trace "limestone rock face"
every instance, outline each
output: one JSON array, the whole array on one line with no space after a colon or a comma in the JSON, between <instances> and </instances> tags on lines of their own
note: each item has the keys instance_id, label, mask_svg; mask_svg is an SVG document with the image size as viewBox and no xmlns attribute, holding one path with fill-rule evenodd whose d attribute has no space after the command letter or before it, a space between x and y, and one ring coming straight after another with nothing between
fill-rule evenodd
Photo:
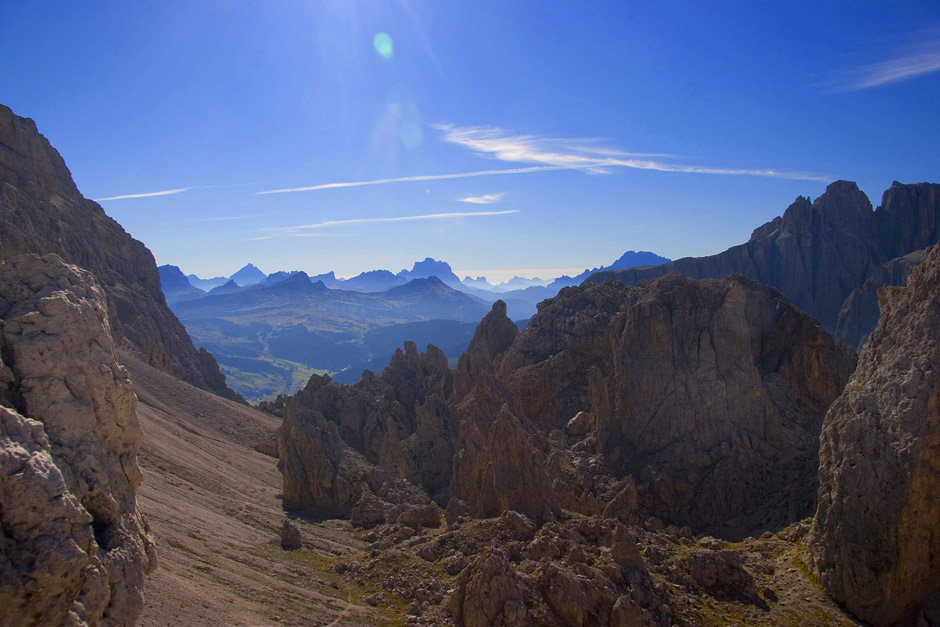
<instances>
[{"instance_id":1,"label":"limestone rock face","mask_svg":"<svg viewBox=\"0 0 940 627\"><path fill-rule=\"evenodd\" d=\"M37 130L33 120L17 116L7 107L0 105L0 223L4 224L0 238L0 260L28 253L53 253L90 272L106 294L106 307L115 340L140 353L149 364L179 377L196 386L234 399L236 394L228 389L215 361L208 353L196 351L184 328L168 308L160 288L160 280L152 254L142 243L132 238L94 202L83 197L77 189L61 156Z\"/></svg>"},{"instance_id":2,"label":"limestone rock face","mask_svg":"<svg viewBox=\"0 0 940 627\"><path fill-rule=\"evenodd\" d=\"M479 325L466 352L458 362L457 389L464 394L458 401L459 436L453 463L452 497L465 503L471 515L477 517L493 517L511 509L523 513L539 521L550 519L560 510L547 471L542 438L533 428L517 398L497 375L497 366L518 335L518 330L506 314L506 306L499 300Z\"/></svg>"},{"instance_id":3,"label":"limestone rock face","mask_svg":"<svg viewBox=\"0 0 940 627\"><path fill-rule=\"evenodd\" d=\"M2 505L0 521L3 530L0 623L9 624L60 623L82 622L111 625L132 623L142 607L143 576L156 564L153 543L146 522L136 508L135 488L142 482L136 456L142 438L136 415L136 399L126 372L115 359L104 294L87 271L66 264L56 255L24 255L0 262L0 352L3 356L0 398L2 418Z\"/></svg>"},{"instance_id":4,"label":"limestone rock face","mask_svg":"<svg viewBox=\"0 0 940 627\"><path fill-rule=\"evenodd\" d=\"M358 481L354 457L340 437L337 425L326 420L320 412L303 408L289 408L278 434L278 446L283 475L283 498L287 505L322 516L347 516L357 496L355 488Z\"/></svg>"},{"instance_id":5,"label":"limestone rock face","mask_svg":"<svg viewBox=\"0 0 940 627\"><path fill-rule=\"evenodd\" d=\"M877 324L880 314L878 303L878 291L885 286L904 286L913 270L921 261L924 251L917 250L901 257L895 258L881 266L867 278L861 287L852 291L844 302L839 313L835 336L846 345L860 351Z\"/></svg>"},{"instance_id":6,"label":"limestone rock face","mask_svg":"<svg viewBox=\"0 0 940 627\"><path fill-rule=\"evenodd\" d=\"M858 618L875 625L916 624L921 614L930 625L940 621L940 503L936 497L940 490L940 371L940 247L932 246L912 274L907 287L885 288L880 294L881 320L860 354L857 370L826 416L821 437L818 508L809 540L813 566L824 588Z\"/></svg>"},{"instance_id":7,"label":"limestone rock face","mask_svg":"<svg viewBox=\"0 0 940 627\"><path fill-rule=\"evenodd\" d=\"M504 554L497 549L480 557L474 564L463 570L458 578L455 591L451 599L451 606L455 624L461 627L487 627L493 625L500 625L506 627L522 627L532 623L526 619L527 610L524 600L525 588L522 580L516 573Z\"/></svg>"},{"instance_id":8,"label":"limestone rock face","mask_svg":"<svg viewBox=\"0 0 940 627\"><path fill-rule=\"evenodd\" d=\"M314 437L314 429L329 429L331 435L323 435L328 450L336 452L341 445L356 451L369 463L381 467L393 476L424 487L433 498L445 504L452 470L452 460L456 437L456 419L448 402L454 390L454 377L447 365L446 355L430 344L426 353L419 354L413 342L406 342L404 353L400 349L393 356L388 367L377 377L367 372L360 382L350 386L341 386L331 382L329 377L313 377L305 388L289 401L285 410L291 430L300 429ZM285 441L288 448L296 444L289 438ZM292 477L286 472L285 483Z\"/></svg>"},{"instance_id":9,"label":"limestone rock face","mask_svg":"<svg viewBox=\"0 0 940 627\"><path fill-rule=\"evenodd\" d=\"M836 331L838 315L845 299L882 265L892 259L926 247L940 239L940 185L924 183L909 185L895 184L884 194L881 206L873 212L868 199L853 182L836 181L815 201L800 197L779 217L754 230L749 241L713 256L681 259L659 266L597 273L587 280L597 282L612 278L632 285L673 271L694 278L719 278L735 273L740 273L779 290L797 306L817 318L830 334Z\"/></svg>"},{"instance_id":10,"label":"limestone rock face","mask_svg":"<svg viewBox=\"0 0 940 627\"><path fill-rule=\"evenodd\" d=\"M692 280L680 275L668 275L636 287L610 282L565 289L544 307L501 358L498 375L521 402L521 415L546 429L561 429L579 409L595 416L593 431L580 446L591 446L615 476L632 475L637 482L639 510L670 523L732 535L789 522L811 512L816 488L816 457L822 416L842 389L855 364L852 352L838 347L814 320L790 304L780 293L737 274L722 280Z\"/></svg>"}]
</instances>

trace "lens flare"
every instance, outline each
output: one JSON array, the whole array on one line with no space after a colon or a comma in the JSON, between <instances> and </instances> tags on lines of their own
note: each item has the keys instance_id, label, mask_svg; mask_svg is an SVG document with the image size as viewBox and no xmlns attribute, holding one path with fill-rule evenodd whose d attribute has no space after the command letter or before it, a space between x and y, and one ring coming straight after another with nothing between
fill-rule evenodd
<instances>
[{"instance_id":1,"label":"lens flare","mask_svg":"<svg viewBox=\"0 0 940 627\"><path fill-rule=\"evenodd\" d=\"M408 148L415 148L421 144L423 137L423 133L420 126L418 124L411 122L406 122L399 128L399 137L403 144Z\"/></svg>"},{"instance_id":2,"label":"lens flare","mask_svg":"<svg viewBox=\"0 0 940 627\"><path fill-rule=\"evenodd\" d=\"M378 54L384 59L389 60L393 55L394 51L392 38L386 32L378 32L373 39L373 45Z\"/></svg>"}]
</instances>

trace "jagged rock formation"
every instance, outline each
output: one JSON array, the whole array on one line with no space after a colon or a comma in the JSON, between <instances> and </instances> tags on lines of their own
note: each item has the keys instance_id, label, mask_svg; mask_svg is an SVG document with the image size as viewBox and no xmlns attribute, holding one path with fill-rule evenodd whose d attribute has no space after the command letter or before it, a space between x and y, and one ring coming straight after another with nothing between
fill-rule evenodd
<instances>
[{"instance_id":1,"label":"jagged rock formation","mask_svg":"<svg viewBox=\"0 0 940 627\"><path fill-rule=\"evenodd\" d=\"M466 353L459 359L457 372L459 439L453 463L454 469L452 497L465 504L473 517L492 517L509 510L516 510L543 522L553 517L560 511L546 467L542 444L525 415L519 402L496 374L498 360L519 335L518 329L506 314L506 305L501 301L497 301L478 327Z\"/></svg>"},{"instance_id":2,"label":"jagged rock formation","mask_svg":"<svg viewBox=\"0 0 940 627\"><path fill-rule=\"evenodd\" d=\"M935 624L940 622L940 504L935 496L940 492L940 377L940 246L928 248L921 264L913 271L907 287L886 288L880 293L881 319L859 357L859 365L843 393L827 413L821 438L819 504L810 539L814 568L823 586L858 618L874 625L909 624Z\"/></svg>"},{"instance_id":3,"label":"jagged rock formation","mask_svg":"<svg viewBox=\"0 0 940 627\"><path fill-rule=\"evenodd\" d=\"M867 278L860 288L853 290L845 300L839 312L836 335L845 345L853 347L860 351L867 340L871 331L876 327L880 314L878 302L878 291L885 286L904 286L913 270L921 261L924 251L918 250L904 256L893 259L880 267Z\"/></svg>"},{"instance_id":4,"label":"jagged rock formation","mask_svg":"<svg viewBox=\"0 0 940 627\"><path fill-rule=\"evenodd\" d=\"M449 401L454 389L454 376L447 366L447 359L441 351L429 345L426 353L420 354L413 342L407 342L404 351L398 350L385 370L378 377L367 371L360 382L351 386L339 386L326 377L313 376L304 389L286 403L279 445L285 465L285 499L298 506L325 513L349 515L351 506L363 495L354 488L368 465L378 466L394 478L406 480L425 489L430 496L441 503L446 503L452 468L452 461L456 437L456 421ZM310 478L323 489L317 491L310 483ZM311 464L320 464L315 468L306 468Z\"/></svg>"},{"instance_id":5,"label":"jagged rock formation","mask_svg":"<svg viewBox=\"0 0 940 627\"><path fill-rule=\"evenodd\" d=\"M835 181L815 202L801 196L779 217L755 229L749 241L719 254L700 258L684 258L659 266L598 273L587 280L597 282L613 279L632 284L671 272L677 272L693 278L719 278L734 273L740 273L779 290L796 305L817 318L830 334L836 331L839 312L846 298L881 266L890 260L927 247L940 240L940 185L927 183L904 185L896 182L884 193L881 206L873 212L867 196L851 181Z\"/></svg>"},{"instance_id":6,"label":"jagged rock formation","mask_svg":"<svg viewBox=\"0 0 940 627\"><path fill-rule=\"evenodd\" d=\"M575 448L585 455L596 455L613 477L632 476L638 485L637 502L642 513L671 523L735 536L754 529L778 527L811 512L815 487L817 442L823 414L842 389L855 364L852 353L837 346L814 320L788 303L780 293L737 274L722 280L692 280L680 275L668 275L632 288L613 281L564 290L540 311L501 358L497 373L521 401L525 416L546 430L563 429L580 410L593 414L595 423Z\"/></svg>"},{"instance_id":7,"label":"jagged rock formation","mask_svg":"<svg viewBox=\"0 0 940 627\"><path fill-rule=\"evenodd\" d=\"M135 411L136 399L126 372L116 361L104 294L88 272L65 263L57 255L24 255L0 262L0 416L3 425L0 434L0 524L3 540L0 551L0 620L5 625L50 624L89 624L122 625L132 623L142 608L143 575L155 565L154 545L146 522L136 508L135 490L143 479L135 458L142 439Z\"/></svg>"},{"instance_id":8,"label":"jagged rock formation","mask_svg":"<svg viewBox=\"0 0 940 627\"><path fill-rule=\"evenodd\" d=\"M0 239L0 260L30 253L52 253L91 272L106 294L109 318L115 340L140 353L150 365L174 374L198 387L234 398L211 355L204 351L196 351L184 328L166 306L155 262L149 250L140 242L132 238L94 202L82 197L60 155L38 131L33 120L16 116L9 108L0 105L0 221L4 226Z\"/></svg>"},{"instance_id":9,"label":"jagged rock formation","mask_svg":"<svg viewBox=\"0 0 940 627\"><path fill-rule=\"evenodd\" d=\"M327 466L319 481L343 487L340 509L332 497L321 502L333 512L350 506L352 498L338 455L343 443L389 474L425 487L441 505L448 503L448 517L492 517L514 509L541 523L559 517L563 509L633 521L636 514L736 538L757 529L779 528L810 513L815 502L818 438L823 416L854 368L854 355L834 342L813 319L788 303L780 293L739 275L720 280L692 280L680 275L669 275L633 288L614 281L568 288L546 304L521 334L506 316L505 304L498 302L480 324L466 354L459 360L454 387L430 386L413 347L395 357L385 373L346 389L317 377L287 406L284 436L310 430L306 438L323 450L320 462ZM418 450L439 452L430 481L406 461L421 455L403 453L402 442L411 437L419 398L435 406L446 437L432 431ZM563 430L581 411L594 417L569 436ZM285 471L285 496L295 493L289 484L308 480ZM433 380L448 378L442 356ZM395 404L395 390L407 390L405 398ZM301 446L285 436L283 447ZM442 469L452 462L452 477Z\"/></svg>"}]
</instances>

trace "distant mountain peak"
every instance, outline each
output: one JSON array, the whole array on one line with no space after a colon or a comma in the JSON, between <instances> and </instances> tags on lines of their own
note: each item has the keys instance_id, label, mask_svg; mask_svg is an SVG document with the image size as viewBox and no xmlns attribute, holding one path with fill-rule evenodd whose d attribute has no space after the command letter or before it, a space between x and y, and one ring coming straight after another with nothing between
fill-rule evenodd
<instances>
[{"instance_id":1,"label":"distant mountain peak","mask_svg":"<svg viewBox=\"0 0 940 627\"><path fill-rule=\"evenodd\" d=\"M243 286L255 284L264 281L267 277L267 275L251 263L249 263L228 278L235 281L239 286Z\"/></svg>"},{"instance_id":2,"label":"distant mountain peak","mask_svg":"<svg viewBox=\"0 0 940 627\"><path fill-rule=\"evenodd\" d=\"M427 257L422 261L414 263L412 270L402 270L396 276L409 280L436 276L444 283L452 285L460 285L460 280L453 272L449 264L443 261L439 261L429 257Z\"/></svg>"}]
</instances>

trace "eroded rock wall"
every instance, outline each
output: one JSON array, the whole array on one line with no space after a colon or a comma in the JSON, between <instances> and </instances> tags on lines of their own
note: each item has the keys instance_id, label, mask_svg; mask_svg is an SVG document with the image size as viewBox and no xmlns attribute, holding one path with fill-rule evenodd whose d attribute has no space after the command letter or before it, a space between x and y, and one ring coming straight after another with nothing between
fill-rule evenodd
<instances>
[{"instance_id":1,"label":"eroded rock wall","mask_svg":"<svg viewBox=\"0 0 940 627\"><path fill-rule=\"evenodd\" d=\"M809 540L813 565L823 586L850 611L864 621L875 625L908 624L935 624L940 621L940 477L940 275L940 247L934 246L927 251L921 264L912 273L907 287L886 288L880 293L881 319L859 357L858 367L842 395L827 413L821 437L818 508Z\"/></svg>"},{"instance_id":2,"label":"eroded rock wall","mask_svg":"<svg viewBox=\"0 0 940 627\"><path fill-rule=\"evenodd\" d=\"M75 185L61 156L38 131L33 121L16 115L7 107L0 105L0 224L0 260L23 254L57 254L67 262L88 270L105 292L105 302L114 338L126 348L141 354L146 362L162 371L169 372L194 385L235 399L237 394L228 389L216 362L208 352L196 350L184 328L167 306L160 285L160 279L153 256L143 244L130 236L94 202L83 197Z\"/></svg>"},{"instance_id":3,"label":"eroded rock wall","mask_svg":"<svg viewBox=\"0 0 940 627\"><path fill-rule=\"evenodd\" d=\"M521 401L524 415L546 430L561 429L580 411L589 412L594 423L571 438L580 452L593 452L614 477L633 476L638 488L637 502L641 512L672 524L734 536L758 529L778 527L811 513L816 486L816 458L822 418L854 368L854 353L838 346L816 321L789 303L780 293L737 274L721 280L694 280L673 273L632 288L612 281L566 289L542 308L499 362L499 376Z\"/></svg>"},{"instance_id":4,"label":"eroded rock wall","mask_svg":"<svg viewBox=\"0 0 940 627\"><path fill-rule=\"evenodd\" d=\"M884 192L881 205L874 211L868 198L852 181L836 181L828 186L826 192L814 201L804 197L797 198L781 216L755 229L749 241L712 256L680 259L659 266L597 273L587 280L597 282L612 278L632 285L673 271L694 278L721 278L734 273L740 273L779 290L796 305L819 320L828 332L836 333L839 313L846 299L881 266L890 260L929 246L940 239L940 185L929 183L903 184L896 182ZM870 332L874 324L861 329L861 336Z\"/></svg>"},{"instance_id":5,"label":"eroded rock wall","mask_svg":"<svg viewBox=\"0 0 940 627\"><path fill-rule=\"evenodd\" d=\"M90 624L121 625L133 623L142 606L143 577L155 564L154 546L146 522L136 507L135 490L142 480L136 457L142 438L136 415L136 398L126 372L116 361L104 294L88 272L65 263L57 255L24 255L0 262L0 371L0 402L3 473L0 524L3 531L0 624Z\"/></svg>"}]
</instances>

